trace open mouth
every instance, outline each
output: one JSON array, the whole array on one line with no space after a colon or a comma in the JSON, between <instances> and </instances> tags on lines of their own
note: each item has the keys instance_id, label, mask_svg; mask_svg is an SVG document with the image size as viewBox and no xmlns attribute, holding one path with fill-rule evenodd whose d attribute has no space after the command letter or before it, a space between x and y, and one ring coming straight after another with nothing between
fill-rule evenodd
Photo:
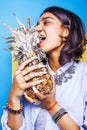
<instances>
[{"instance_id":1,"label":"open mouth","mask_svg":"<svg viewBox=\"0 0 87 130\"><path fill-rule=\"evenodd\" d=\"M40 35L39 38L39 43L37 44L39 48L40 47L41 47L46 39L47 38L43 35Z\"/></svg>"},{"instance_id":2,"label":"open mouth","mask_svg":"<svg viewBox=\"0 0 87 130\"><path fill-rule=\"evenodd\" d=\"M46 39L46 36L41 34L39 36L39 43L36 45L39 47L41 47Z\"/></svg>"},{"instance_id":3,"label":"open mouth","mask_svg":"<svg viewBox=\"0 0 87 130\"><path fill-rule=\"evenodd\" d=\"M43 35L41 35L39 36L40 40L45 40L47 38Z\"/></svg>"}]
</instances>

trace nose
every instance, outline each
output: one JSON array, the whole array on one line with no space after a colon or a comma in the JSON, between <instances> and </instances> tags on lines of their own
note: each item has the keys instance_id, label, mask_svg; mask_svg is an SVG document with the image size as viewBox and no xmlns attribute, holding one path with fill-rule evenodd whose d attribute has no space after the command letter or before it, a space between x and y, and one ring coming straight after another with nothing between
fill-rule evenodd
<instances>
[{"instance_id":1,"label":"nose","mask_svg":"<svg viewBox=\"0 0 87 130\"><path fill-rule=\"evenodd\" d=\"M39 32L43 31L42 30L42 26L40 24L36 26L36 30Z\"/></svg>"}]
</instances>

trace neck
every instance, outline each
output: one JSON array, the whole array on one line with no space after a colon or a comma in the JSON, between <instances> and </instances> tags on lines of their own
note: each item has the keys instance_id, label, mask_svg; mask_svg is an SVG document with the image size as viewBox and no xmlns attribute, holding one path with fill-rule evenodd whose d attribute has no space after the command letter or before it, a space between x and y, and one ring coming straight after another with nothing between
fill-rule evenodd
<instances>
[{"instance_id":1,"label":"neck","mask_svg":"<svg viewBox=\"0 0 87 130\"><path fill-rule=\"evenodd\" d=\"M59 48L58 46L55 50L54 48L50 53L49 51L48 57L49 55L48 62L52 70L56 73L59 67L60 69L61 65L59 62L59 59L62 47L65 45L63 44L61 44Z\"/></svg>"},{"instance_id":2,"label":"neck","mask_svg":"<svg viewBox=\"0 0 87 130\"><path fill-rule=\"evenodd\" d=\"M61 66L59 62L59 56L57 51L57 54L55 53L49 55L48 62L52 70L56 73L58 69L58 68L62 67Z\"/></svg>"}]
</instances>

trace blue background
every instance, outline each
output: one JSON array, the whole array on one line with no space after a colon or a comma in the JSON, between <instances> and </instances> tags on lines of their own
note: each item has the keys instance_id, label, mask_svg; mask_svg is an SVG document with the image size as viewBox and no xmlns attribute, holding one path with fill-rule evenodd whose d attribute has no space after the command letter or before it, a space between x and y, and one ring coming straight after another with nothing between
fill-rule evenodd
<instances>
[{"instance_id":1,"label":"blue background","mask_svg":"<svg viewBox=\"0 0 87 130\"><path fill-rule=\"evenodd\" d=\"M86 28L86 33L87 31L87 0L2 0L0 3L0 119L2 114L2 109L8 99L8 96L9 92L12 82L12 60L11 53L9 51L3 50L7 46L4 44L5 40L3 38L7 37L11 35L9 31L3 26L3 22L5 22L14 28L15 28L19 27L14 16L13 17L13 13L17 13L16 14L21 21L27 26L27 18L30 17L31 19L31 24L35 24L37 21L41 13L46 7L56 5L56 6L60 6L70 10L74 12L79 15L82 19L84 23ZM0 125L0 130L1 130L1 126Z\"/></svg>"}]
</instances>

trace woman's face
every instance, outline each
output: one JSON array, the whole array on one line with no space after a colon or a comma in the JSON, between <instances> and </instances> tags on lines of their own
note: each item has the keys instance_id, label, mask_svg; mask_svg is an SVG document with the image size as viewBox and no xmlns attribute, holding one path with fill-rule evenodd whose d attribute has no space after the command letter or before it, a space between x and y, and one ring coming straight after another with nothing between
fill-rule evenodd
<instances>
[{"instance_id":1,"label":"woman's face","mask_svg":"<svg viewBox=\"0 0 87 130\"><path fill-rule=\"evenodd\" d=\"M42 49L47 53L48 53L53 50L58 50L58 47L59 49L62 45L62 38L59 36L63 36L64 28L61 23L56 16L51 13L47 12L43 14L40 18L38 22L37 30L38 30L40 38L40 43L39 41L38 46Z\"/></svg>"}]
</instances>

